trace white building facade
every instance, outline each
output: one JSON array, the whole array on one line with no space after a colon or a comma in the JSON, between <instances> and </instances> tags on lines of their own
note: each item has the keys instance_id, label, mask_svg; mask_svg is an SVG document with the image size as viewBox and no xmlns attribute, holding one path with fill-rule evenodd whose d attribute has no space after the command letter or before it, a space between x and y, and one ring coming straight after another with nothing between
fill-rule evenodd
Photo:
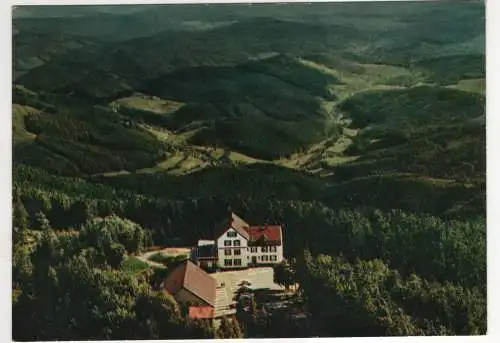
<instances>
[{"instance_id":1,"label":"white building facade","mask_svg":"<svg viewBox=\"0 0 500 343\"><path fill-rule=\"evenodd\" d=\"M278 225L251 226L234 214L231 214L229 223L223 226L216 235L215 242L216 259L218 267L222 269L229 269L246 268L250 266L267 265L277 264L283 261L283 249L282 228Z\"/></svg>"},{"instance_id":2,"label":"white building facade","mask_svg":"<svg viewBox=\"0 0 500 343\"><path fill-rule=\"evenodd\" d=\"M263 265L268 264L279 263L283 261L283 249L282 245L270 245L266 246L251 246L248 248L249 252L248 257L249 255L249 263L253 265Z\"/></svg>"},{"instance_id":3,"label":"white building facade","mask_svg":"<svg viewBox=\"0 0 500 343\"><path fill-rule=\"evenodd\" d=\"M248 267L249 258L248 255L248 238L243 235L236 229L230 226L225 232L218 237L216 241L217 261L219 268L244 268Z\"/></svg>"}]
</instances>

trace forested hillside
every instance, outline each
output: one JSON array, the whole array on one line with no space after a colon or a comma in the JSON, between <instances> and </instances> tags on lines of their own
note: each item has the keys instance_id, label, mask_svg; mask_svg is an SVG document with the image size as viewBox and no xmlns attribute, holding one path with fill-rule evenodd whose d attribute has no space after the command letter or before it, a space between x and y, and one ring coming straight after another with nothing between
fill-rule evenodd
<instances>
[{"instance_id":1,"label":"forested hillside","mask_svg":"<svg viewBox=\"0 0 500 343\"><path fill-rule=\"evenodd\" d=\"M18 340L150 339L413 335L471 335L486 333L486 154L484 3L472 1L307 4L118 6L80 7L19 6L13 12L13 300L13 339ZM143 264L134 256L152 246L192 246L200 238L209 238L229 208L251 223L282 223L288 279L298 283L298 295L307 315L306 325L264 316L255 317L250 327L225 321L219 331L188 317L186 309L157 288L166 271Z\"/></svg>"}]
</instances>

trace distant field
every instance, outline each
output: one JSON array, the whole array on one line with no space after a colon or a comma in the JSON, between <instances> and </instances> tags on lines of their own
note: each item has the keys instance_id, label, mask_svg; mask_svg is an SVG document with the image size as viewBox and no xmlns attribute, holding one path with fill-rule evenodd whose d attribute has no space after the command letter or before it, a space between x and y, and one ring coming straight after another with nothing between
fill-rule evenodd
<instances>
[{"instance_id":1,"label":"distant field","mask_svg":"<svg viewBox=\"0 0 500 343\"><path fill-rule=\"evenodd\" d=\"M29 141L35 139L36 135L27 131L24 123L25 117L29 114L35 114L41 112L33 107L28 106L24 106L17 104L13 104L12 109L13 133L13 138L14 144L25 141Z\"/></svg>"},{"instance_id":2,"label":"distant field","mask_svg":"<svg viewBox=\"0 0 500 343\"><path fill-rule=\"evenodd\" d=\"M465 80L460 80L457 84L448 86L448 87L458 89L464 91L474 92L482 94L486 94L486 80L484 79L469 79Z\"/></svg>"},{"instance_id":3,"label":"distant field","mask_svg":"<svg viewBox=\"0 0 500 343\"><path fill-rule=\"evenodd\" d=\"M138 94L136 95L116 100L109 105L114 108L119 108L123 106L125 108L149 111L159 114L170 114L174 112L185 104L175 101L162 99L156 97L145 95Z\"/></svg>"},{"instance_id":4,"label":"distant field","mask_svg":"<svg viewBox=\"0 0 500 343\"><path fill-rule=\"evenodd\" d=\"M405 87L415 85L421 83L424 79L422 74L402 67L378 64L364 64L345 61L337 61L332 62L326 57L315 57L321 62L304 61L304 63L313 67L318 68L338 77L341 83L336 85L331 86L332 92L338 96L339 100L343 100L357 93L371 89L385 88L389 89Z\"/></svg>"}]
</instances>

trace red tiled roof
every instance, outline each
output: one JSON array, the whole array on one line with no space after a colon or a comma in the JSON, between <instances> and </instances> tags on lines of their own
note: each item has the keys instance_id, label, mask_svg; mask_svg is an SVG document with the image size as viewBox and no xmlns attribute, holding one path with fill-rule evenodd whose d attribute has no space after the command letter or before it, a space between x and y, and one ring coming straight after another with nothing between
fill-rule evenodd
<instances>
[{"instance_id":1,"label":"red tiled roof","mask_svg":"<svg viewBox=\"0 0 500 343\"><path fill-rule=\"evenodd\" d=\"M214 307L216 294L216 280L207 273L190 261L186 260L169 274L165 280L164 287L167 292L174 295L182 288L184 288Z\"/></svg>"},{"instance_id":2,"label":"red tiled roof","mask_svg":"<svg viewBox=\"0 0 500 343\"><path fill-rule=\"evenodd\" d=\"M213 318L214 316L214 307L210 306L190 306L189 309L189 317L195 319L206 319Z\"/></svg>"},{"instance_id":3,"label":"red tiled roof","mask_svg":"<svg viewBox=\"0 0 500 343\"><path fill-rule=\"evenodd\" d=\"M264 226L251 226L246 229L250 237L250 242L254 242L260 240L258 239L263 239L263 241L269 244L275 244L282 245L282 229L280 225L266 225Z\"/></svg>"},{"instance_id":4,"label":"red tiled roof","mask_svg":"<svg viewBox=\"0 0 500 343\"><path fill-rule=\"evenodd\" d=\"M246 230L249 226L249 224L232 212L227 220L225 221L224 222L221 227L216 233L216 239L226 232L229 228L233 228L241 235L246 239L248 240L249 239L249 235L247 231Z\"/></svg>"}]
</instances>

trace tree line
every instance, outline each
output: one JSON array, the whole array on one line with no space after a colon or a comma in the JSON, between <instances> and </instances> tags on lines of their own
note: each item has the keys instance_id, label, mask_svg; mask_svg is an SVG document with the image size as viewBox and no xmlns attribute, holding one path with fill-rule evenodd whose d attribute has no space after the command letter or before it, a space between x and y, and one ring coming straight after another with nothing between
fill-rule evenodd
<instances>
[{"instance_id":1,"label":"tree line","mask_svg":"<svg viewBox=\"0 0 500 343\"><path fill-rule=\"evenodd\" d=\"M339 337L368 336L455 335L469 335L486 334L486 299L480 290L476 288L468 289L456 284L448 282L430 282L415 273L405 277L379 259L349 261L341 256L312 255L306 250L297 260L296 277L301 280L302 291L312 318L314 335Z\"/></svg>"}]
</instances>

